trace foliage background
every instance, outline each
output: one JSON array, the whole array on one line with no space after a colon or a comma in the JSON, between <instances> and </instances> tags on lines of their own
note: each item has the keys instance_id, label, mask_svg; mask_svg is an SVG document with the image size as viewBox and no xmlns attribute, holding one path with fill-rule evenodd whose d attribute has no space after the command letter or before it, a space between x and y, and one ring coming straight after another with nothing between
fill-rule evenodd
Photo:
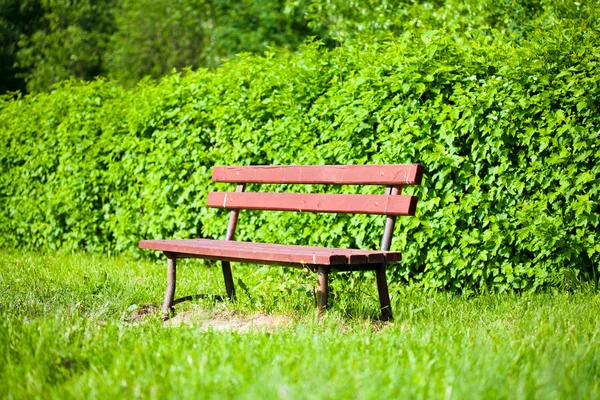
<instances>
[{"instance_id":1,"label":"foliage background","mask_svg":"<svg viewBox=\"0 0 600 400\"><path fill-rule=\"evenodd\" d=\"M422 186L406 190L419 196L418 216L398 221L393 249L404 251L404 261L393 270L393 279L431 288L462 292L524 290L553 285L573 286L581 279L598 280L599 100L598 73L600 15L597 2L530 1L414 2L320 2L276 3L272 12L264 17L254 3L212 3L170 2L167 7L190 6L189 12L166 12L181 30L149 23L140 13L164 14L164 4L145 8L135 2L118 4L124 9L99 32L86 29L85 18L103 18L114 9L109 3L78 3L99 12L81 12L51 1L40 3L46 14L38 21L44 34L33 33L28 42L66 61L72 54L42 43L53 35L74 35L64 43L81 48L87 59L80 69L77 63L21 64L31 74L24 77L33 92L49 87L46 77L72 76L87 79L97 74L86 69L101 59L99 70L120 80L60 81L48 92L4 96L0 105L0 246L113 252L136 251L136 243L143 238L223 237L227 214L204 208L207 191L220 187L209 182L212 165L421 163L428 169ZM376 248L384 220L378 217L249 212L241 215L238 238L272 242ZM217 8L224 22L210 28L206 19L195 31L194 20ZM174 71L159 80L147 78L131 83L143 75L156 78L172 67L221 64L218 68ZM124 37L131 23L158 34ZM241 54L229 61L222 56L243 47L258 52L269 49L261 55ZM110 49L96 55L84 48L95 40ZM319 34L304 44L294 31ZM248 16L259 25L232 24ZM78 28L51 22L76 20ZM16 58L40 53L19 49ZM166 60L173 65L157 68L154 60ZM300 190L318 191L324 188L309 186ZM259 36L248 36L248 27Z\"/></svg>"},{"instance_id":2,"label":"foliage background","mask_svg":"<svg viewBox=\"0 0 600 400\"><path fill-rule=\"evenodd\" d=\"M69 78L88 80L98 77L111 77L126 86L132 86L145 76L157 78L169 73L174 68L218 67L223 59L231 58L240 52L262 52L270 47L296 49L309 36L318 34L319 30L309 28L303 12L304 5L288 3L281 0L139 0L0 0L0 93L17 90L32 92L50 91L52 85Z\"/></svg>"},{"instance_id":3,"label":"foliage background","mask_svg":"<svg viewBox=\"0 0 600 400\"><path fill-rule=\"evenodd\" d=\"M241 52L260 54L269 49L297 50L308 38L316 38L330 48L358 39L377 42L416 28L443 29L447 34L460 35L466 32L479 32L489 37L508 36L517 41L528 37L538 26L566 18L582 20L586 7L597 8L597 1L567 2L560 0L471 0L467 2L454 0L387 0L383 1L301 0L139 0L0 0L0 93L18 90L22 92L38 92L50 90L53 84L69 78L88 80L98 77L111 77L126 86L133 86L146 75L156 79L171 72L173 68L217 67L226 59L231 59Z\"/></svg>"}]
</instances>

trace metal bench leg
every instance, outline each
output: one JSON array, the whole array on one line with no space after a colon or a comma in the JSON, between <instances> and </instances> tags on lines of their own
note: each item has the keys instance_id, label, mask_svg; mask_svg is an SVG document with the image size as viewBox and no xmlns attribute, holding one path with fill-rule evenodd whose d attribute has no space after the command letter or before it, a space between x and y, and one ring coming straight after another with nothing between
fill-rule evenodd
<instances>
[{"instance_id":1,"label":"metal bench leg","mask_svg":"<svg viewBox=\"0 0 600 400\"><path fill-rule=\"evenodd\" d=\"M168 259L167 274L167 288L162 308L162 316L163 320L168 319L173 311L173 302L175 293L176 285L176 258L166 254Z\"/></svg>"},{"instance_id":2,"label":"metal bench leg","mask_svg":"<svg viewBox=\"0 0 600 400\"><path fill-rule=\"evenodd\" d=\"M328 283L329 267L325 266L318 266L318 280L317 303L317 314L320 318L322 316L323 312L327 305L328 291L329 293Z\"/></svg>"},{"instance_id":3,"label":"metal bench leg","mask_svg":"<svg viewBox=\"0 0 600 400\"><path fill-rule=\"evenodd\" d=\"M227 296L231 299L235 298L235 290L231 269L230 262L226 261L222 261L222 269L224 277L225 284Z\"/></svg>"},{"instance_id":4,"label":"metal bench leg","mask_svg":"<svg viewBox=\"0 0 600 400\"><path fill-rule=\"evenodd\" d=\"M388 287L386 277L386 266L387 265L383 264L375 270L376 274L376 278L380 303L381 309L381 321L387 321L393 319L390 302Z\"/></svg>"}]
</instances>

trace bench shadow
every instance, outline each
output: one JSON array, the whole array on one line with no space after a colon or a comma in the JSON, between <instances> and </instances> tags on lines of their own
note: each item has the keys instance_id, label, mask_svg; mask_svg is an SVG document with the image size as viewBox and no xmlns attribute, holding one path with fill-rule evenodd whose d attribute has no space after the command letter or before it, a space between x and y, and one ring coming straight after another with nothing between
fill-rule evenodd
<instances>
[{"instance_id":1,"label":"bench shadow","mask_svg":"<svg viewBox=\"0 0 600 400\"><path fill-rule=\"evenodd\" d=\"M223 301L225 300L225 296L210 294L194 294L196 295L191 295L183 297L176 299L173 300L172 306L179 304L186 301L193 301L199 299L211 299L214 301Z\"/></svg>"}]
</instances>

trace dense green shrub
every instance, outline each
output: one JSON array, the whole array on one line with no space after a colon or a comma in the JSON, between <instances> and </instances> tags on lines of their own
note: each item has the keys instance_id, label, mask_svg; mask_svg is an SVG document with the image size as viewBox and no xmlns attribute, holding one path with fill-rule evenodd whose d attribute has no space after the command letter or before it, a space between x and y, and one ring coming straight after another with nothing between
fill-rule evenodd
<instances>
[{"instance_id":1,"label":"dense green shrub","mask_svg":"<svg viewBox=\"0 0 600 400\"><path fill-rule=\"evenodd\" d=\"M114 28L112 23L115 0L45 0L29 1L38 13L29 16L35 23L35 30L29 34L24 34L19 37L16 55L16 63L21 71L19 75L25 79L29 91L46 91L55 83L70 78L85 79L89 80L103 73L103 58L107 49L107 42ZM25 20L20 23L26 26L33 22Z\"/></svg>"},{"instance_id":2,"label":"dense green shrub","mask_svg":"<svg viewBox=\"0 0 600 400\"><path fill-rule=\"evenodd\" d=\"M518 40L524 38L536 23L537 19L543 16L545 10L553 10L556 0L543 1L529 0L471 0L467 1L443 0L420 1L416 0L363 0L357 1L335 0L305 0L305 7L307 11L306 18L312 28L322 30L321 38L344 42L351 38L368 36L375 40L380 40L393 35L397 36L416 27L428 29L443 29L449 32L462 33L472 31L484 31L488 34L494 34L491 30L496 30L498 34L507 34Z\"/></svg>"},{"instance_id":3,"label":"dense green shrub","mask_svg":"<svg viewBox=\"0 0 600 400\"><path fill-rule=\"evenodd\" d=\"M279 0L235 0L165 0L161 1L153 0L121 0L116 18L116 32L111 38L111 45L106 55L107 75L130 87L146 76L160 78L174 69L218 66L223 58L233 58L240 52L260 53L271 47L296 49L312 31L308 29L300 14L291 10L286 12L284 2Z\"/></svg>"},{"instance_id":4,"label":"dense green shrub","mask_svg":"<svg viewBox=\"0 0 600 400\"><path fill-rule=\"evenodd\" d=\"M404 260L394 272L394 279L408 280L427 287L461 291L529 289L544 285L571 284L575 278L593 278L599 269L599 136L598 15L594 9L585 9L580 16L533 27L532 39L516 42L503 36L471 32L461 36L417 29L391 41L361 44L357 42L329 50L316 43L305 46L297 54L277 52L260 57L246 55L217 69L173 74L155 84L147 80L127 91L110 82L64 83L51 93L4 99L0 106L0 245L133 252L138 240L152 238L224 237L227 214L204 208L207 191L220 187L209 182L212 165L285 164L422 163L427 170L422 187L406 189L420 198L416 217L399 219L393 248L404 252ZM381 217L248 212L241 215L238 239L376 248L384 224ZM322 190L315 186L303 190Z\"/></svg>"},{"instance_id":5,"label":"dense green shrub","mask_svg":"<svg viewBox=\"0 0 600 400\"><path fill-rule=\"evenodd\" d=\"M88 80L102 76L114 79L127 86L133 86L146 76L157 78L169 73L174 68L218 66L223 58L232 58L241 52L262 52L271 47L295 49L309 37L319 32L308 28L302 5L292 6L281 0L133 0L0 0L0 94L15 90L37 92L50 90L53 84L69 78Z\"/></svg>"},{"instance_id":6,"label":"dense green shrub","mask_svg":"<svg viewBox=\"0 0 600 400\"><path fill-rule=\"evenodd\" d=\"M70 78L90 80L95 77L110 77L129 87L134 85L145 76L162 77L173 69L219 66L222 59L232 59L240 52L262 53L271 48L295 50L310 37L320 40L331 48L358 38L364 41L379 42L417 30L441 30L448 34L462 36L465 32L484 34L489 37L506 36L517 42L530 38L537 27L566 19L574 19L580 22L588 7L598 7L597 1L566 2L562 0L430 0L326 0L100 0L0 0L0 94L13 90L25 90L36 92L49 90L54 83Z\"/></svg>"},{"instance_id":7,"label":"dense green shrub","mask_svg":"<svg viewBox=\"0 0 600 400\"><path fill-rule=\"evenodd\" d=\"M17 65L17 55L19 48L19 42L23 36L27 37L37 30L41 13L39 2L35 0L0 0L0 95L10 91L25 90L26 84L23 74L27 71Z\"/></svg>"}]
</instances>

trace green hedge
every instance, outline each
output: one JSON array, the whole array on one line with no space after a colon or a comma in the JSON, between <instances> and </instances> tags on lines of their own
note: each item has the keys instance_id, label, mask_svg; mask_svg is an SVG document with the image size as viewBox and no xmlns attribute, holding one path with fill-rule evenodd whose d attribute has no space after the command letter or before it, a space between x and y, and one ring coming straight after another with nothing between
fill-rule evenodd
<instances>
[{"instance_id":1,"label":"green hedge","mask_svg":"<svg viewBox=\"0 0 600 400\"><path fill-rule=\"evenodd\" d=\"M139 239L163 238L224 237L227 213L205 208L207 191L231 186L210 183L212 165L422 163L426 169L423 185L405 190L419 196L417 217L399 219L392 249L404 251L404 259L393 272L393 279L462 292L481 290L534 289L542 285L560 285L597 276L600 249L598 221L600 94L598 68L600 43L597 25L579 26L568 21L536 32L533 39L519 43L474 32L459 36L420 29L380 44L354 42L331 51L311 43L295 54L279 53L260 57L244 55L218 69L171 74L157 84L147 81L128 91L106 80L85 83L65 82L51 93L4 99L0 105L0 246L81 249L92 251L135 251ZM257 241L376 248L382 231L382 217L249 212L242 214L237 238ZM310 185L302 190L323 190ZM361 188L363 193L381 188Z\"/></svg>"}]
</instances>

